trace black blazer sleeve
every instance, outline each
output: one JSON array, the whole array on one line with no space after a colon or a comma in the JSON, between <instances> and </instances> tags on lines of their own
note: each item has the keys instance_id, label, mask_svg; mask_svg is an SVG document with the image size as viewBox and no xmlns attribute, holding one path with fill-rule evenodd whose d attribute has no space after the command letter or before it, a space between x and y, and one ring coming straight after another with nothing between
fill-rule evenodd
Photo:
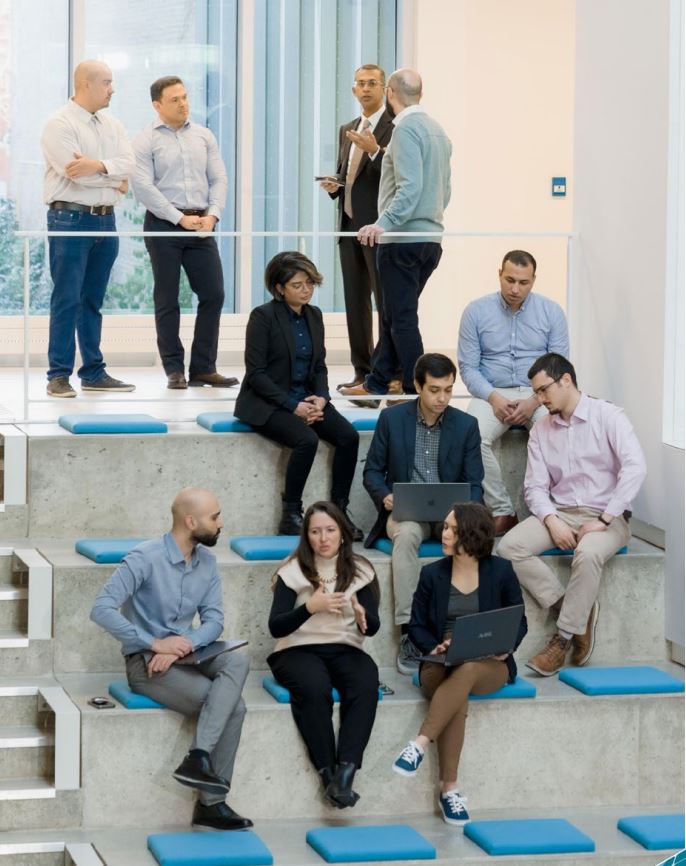
<instances>
[{"instance_id":1,"label":"black blazer sleeve","mask_svg":"<svg viewBox=\"0 0 686 866\"><path fill-rule=\"evenodd\" d=\"M277 384L268 372L272 346L270 334L274 317L270 313L270 305L264 305L254 309L250 315L246 331L245 346L245 382L258 396L277 407L284 406L288 399L288 392ZM283 364L288 366L290 371L290 358L286 355L283 359Z\"/></svg>"},{"instance_id":2,"label":"black blazer sleeve","mask_svg":"<svg viewBox=\"0 0 686 866\"><path fill-rule=\"evenodd\" d=\"M437 600L437 586L441 561L422 567L417 587L414 594L409 625L409 634L411 642L424 654L429 654L442 640L442 627L445 623L445 611L442 617L444 623L437 622L438 607Z\"/></svg>"},{"instance_id":3,"label":"black blazer sleeve","mask_svg":"<svg viewBox=\"0 0 686 866\"><path fill-rule=\"evenodd\" d=\"M474 423L469 427L465 439L463 468L464 472L464 481L471 484L471 501L483 502L483 486L484 470L481 449L481 439L477 420L473 419Z\"/></svg>"},{"instance_id":4,"label":"black blazer sleeve","mask_svg":"<svg viewBox=\"0 0 686 866\"><path fill-rule=\"evenodd\" d=\"M517 578L511 562L507 560L500 560L504 563L500 597L500 607L508 607L521 604L524 604L521 587ZM521 643L528 630L528 625L526 616L523 612L515 645L515 652Z\"/></svg>"},{"instance_id":5,"label":"black blazer sleeve","mask_svg":"<svg viewBox=\"0 0 686 866\"><path fill-rule=\"evenodd\" d=\"M391 491L387 481L389 443L390 431L386 409L380 413L367 455L363 472L363 484L379 511L383 509L383 500Z\"/></svg>"},{"instance_id":6,"label":"black blazer sleeve","mask_svg":"<svg viewBox=\"0 0 686 866\"><path fill-rule=\"evenodd\" d=\"M328 372L325 359L326 355L323 316L320 308L308 306L307 318L313 344L313 359L311 372L312 376L311 387L313 394L329 400L330 396L328 386Z\"/></svg>"}]
</instances>

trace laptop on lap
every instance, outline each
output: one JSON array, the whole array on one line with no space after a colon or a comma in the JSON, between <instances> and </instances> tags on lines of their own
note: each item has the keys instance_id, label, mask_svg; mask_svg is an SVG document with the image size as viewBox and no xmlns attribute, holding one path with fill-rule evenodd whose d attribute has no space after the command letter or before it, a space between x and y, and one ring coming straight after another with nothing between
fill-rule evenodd
<instances>
[{"instance_id":1,"label":"laptop on lap","mask_svg":"<svg viewBox=\"0 0 686 866\"><path fill-rule=\"evenodd\" d=\"M432 522L442 521L455 502L469 502L471 497L471 485L467 483L393 483L393 519L397 521Z\"/></svg>"},{"instance_id":2,"label":"laptop on lap","mask_svg":"<svg viewBox=\"0 0 686 866\"><path fill-rule=\"evenodd\" d=\"M451 643L446 653L421 656L419 661L447 666L454 666L467 661L477 660L492 656L513 653L524 608L522 604L509 607L467 615L458 618L454 625Z\"/></svg>"}]
</instances>

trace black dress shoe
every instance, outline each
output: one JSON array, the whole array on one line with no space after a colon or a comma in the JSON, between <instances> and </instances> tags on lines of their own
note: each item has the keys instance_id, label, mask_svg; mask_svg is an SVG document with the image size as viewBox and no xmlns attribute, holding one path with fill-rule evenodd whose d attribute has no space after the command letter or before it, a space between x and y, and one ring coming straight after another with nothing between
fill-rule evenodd
<instances>
[{"instance_id":1,"label":"black dress shoe","mask_svg":"<svg viewBox=\"0 0 686 866\"><path fill-rule=\"evenodd\" d=\"M214 773L208 756L193 756L189 753L174 772L173 777L183 785L199 789L212 794L224 794L228 793L230 786L227 780Z\"/></svg>"},{"instance_id":2,"label":"black dress shoe","mask_svg":"<svg viewBox=\"0 0 686 866\"><path fill-rule=\"evenodd\" d=\"M327 786L326 793L326 797L332 804L339 808L353 807L359 799L359 796L352 788L353 779L356 771L356 765L353 763L344 763L337 766L332 782Z\"/></svg>"},{"instance_id":3,"label":"black dress shoe","mask_svg":"<svg viewBox=\"0 0 686 866\"><path fill-rule=\"evenodd\" d=\"M214 372L215 373L194 374L190 377L189 384L190 387L201 387L207 385L213 387L217 387L222 388L235 386L239 384L239 380L235 377L225 377L218 373Z\"/></svg>"},{"instance_id":4,"label":"black dress shoe","mask_svg":"<svg viewBox=\"0 0 686 866\"><path fill-rule=\"evenodd\" d=\"M195 806L192 821L192 825L199 825L211 827L218 830L244 830L253 826L253 822L249 819L239 815L225 803L220 803L210 806L206 806L198 802Z\"/></svg>"},{"instance_id":5,"label":"black dress shoe","mask_svg":"<svg viewBox=\"0 0 686 866\"><path fill-rule=\"evenodd\" d=\"M188 385L185 376L183 372L173 372L167 375L167 388L173 390L180 389L187 389Z\"/></svg>"}]
</instances>

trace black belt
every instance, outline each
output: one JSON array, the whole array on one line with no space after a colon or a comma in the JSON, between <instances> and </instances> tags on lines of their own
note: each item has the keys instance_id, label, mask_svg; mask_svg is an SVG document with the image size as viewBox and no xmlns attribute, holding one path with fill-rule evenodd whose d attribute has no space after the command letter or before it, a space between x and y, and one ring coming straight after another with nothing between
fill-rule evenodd
<instances>
[{"instance_id":1,"label":"black belt","mask_svg":"<svg viewBox=\"0 0 686 866\"><path fill-rule=\"evenodd\" d=\"M186 216L205 216L207 212L206 213L206 209L180 209L182 213Z\"/></svg>"},{"instance_id":2,"label":"black belt","mask_svg":"<svg viewBox=\"0 0 686 866\"><path fill-rule=\"evenodd\" d=\"M54 210L62 210L82 212L100 216L109 215L114 212L114 205L95 205L91 206L82 204L64 201L54 201L49 204L49 209Z\"/></svg>"}]
</instances>

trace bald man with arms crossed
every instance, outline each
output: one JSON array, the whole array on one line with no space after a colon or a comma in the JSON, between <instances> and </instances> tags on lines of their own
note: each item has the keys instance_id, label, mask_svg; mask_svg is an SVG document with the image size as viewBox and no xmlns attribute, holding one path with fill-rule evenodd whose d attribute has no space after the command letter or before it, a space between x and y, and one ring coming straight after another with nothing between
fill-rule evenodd
<instances>
[{"instance_id":1,"label":"bald man with arms crossed","mask_svg":"<svg viewBox=\"0 0 686 866\"><path fill-rule=\"evenodd\" d=\"M196 733L189 753L173 775L177 781L200 791L191 823L221 830L242 830L253 824L233 811L224 800L228 792L246 709L241 695L249 669L248 657L237 652L226 652L200 664L179 666L174 664L189 653L218 639L223 629L223 608L221 583L214 555L206 548L215 546L223 525L219 503L212 492L197 488L184 488L172 502L172 530L160 538L140 544L124 560L97 597L90 618L121 642L129 685L134 692L143 694L186 716L197 717ZM197 613L201 625L193 627L193 619Z\"/></svg>"},{"instance_id":2,"label":"bald man with arms crossed","mask_svg":"<svg viewBox=\"0 0 686 866\"><path fill-rule=\"evenodd\" d=\"M74 96L47 121L41 140L45 162L44 199L48 206L47 225L51 232L116 232L114 207L128 190L128 179L135 169L135 159L122 123L102 110L108 107L114 91L111 70L103 63L88 59L77 66L74 73ZM74 366L77 334L82 363L78 373L83 391L134 391L134 386L109 376L100 348L102 321L101 311L112 267L118 254L118 237L86 237L49 237L50 267L53 284L51 299L48 356L49 361L47 393L50 397L73 398L76 394L69 381Z\"/></svg>"}]
</instances>

